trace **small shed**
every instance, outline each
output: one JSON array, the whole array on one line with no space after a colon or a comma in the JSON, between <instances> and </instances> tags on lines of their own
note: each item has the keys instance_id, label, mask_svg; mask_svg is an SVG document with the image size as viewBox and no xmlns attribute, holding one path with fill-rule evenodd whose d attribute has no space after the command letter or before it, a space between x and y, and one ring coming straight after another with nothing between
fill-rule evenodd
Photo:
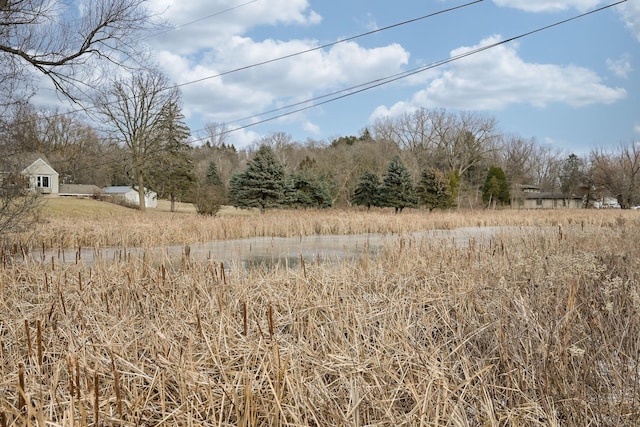
<instances>
[{"instance_id":1,"label":"small shed","mask_svg":"<svg viewBox=\"0 0 640 427\"><path fill-rule=\"evenodd\" d=\"M130 186L112 186L103 188L104 193L108 196L113 198L115 201L134 206L140 206L139 195L138 190ZM157 208L157 193L145 188L144 192L145 194L145 207L150 208Z\"/></svg>"},{"instance_id":2,"label":"small shed","mask_svg":"<svg viewBox=\"0 0 640 427\"><path fill-rule=\"evenodd\" d=\"M33 190L38 191L43 194L52 195L58 195L59 191L59 175L49 164L45 157L41 155L36 155L23 164L29 164L22 170L21 174L29 179L29 188Z\"/></svg>"}]
</instances>

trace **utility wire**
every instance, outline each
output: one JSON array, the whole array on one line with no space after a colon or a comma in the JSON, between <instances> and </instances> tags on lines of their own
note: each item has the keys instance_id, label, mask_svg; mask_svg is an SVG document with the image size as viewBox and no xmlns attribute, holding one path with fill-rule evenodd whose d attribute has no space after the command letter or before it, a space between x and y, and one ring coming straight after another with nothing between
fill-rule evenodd
<instances>
[{"instance_id":1,"label":"utility wire","mask_svg":"<svg viewBox=\"0 0 640 427\"><path fill-rule=\"evenodd\" d=\"M195 80L175 85L174 87L181 87L224 76L230 74L265 65L291 58L315 51L320 50L353 40L391 29L423 20L442 14L450 12L483 2L485 0L476 0L464 4L452 7L404 21L383 27L353 36L341 39L336 41L286 55L222 72L217 74L208 76Z\"/></svg>"},{"instance_id":2,"label":"utility wire","mask_svg":"<svg viewBox=\"0 0 640 427\"><path fill-rule=\"evenodd\" d=\"M202 78L173 85L166 88L165 90L169 90L182 87L189 85L235 73L291 58L315 51L320 50L353 40L384 31L437 16L438 15L458 10L485 1L483 0L475 0L467 3L434 12L414 18L362 33L319 46L300 51L283 56L225 71L218 74L207 76ZM90 107L78 108L67 112L52 115L49 117L55 117L63 115L81 112L85 112L96 109L95 105ZM232 9L244 6L253 2L248 2L236 6ZM215 13L220 14L226 12L226 10ZM191 22L182 25L189 25Z\"/></svg>"},{"instance_id":3,"label":"utility wire","mask_svg":"<svg viewBox=\"0 0 640 427\"><path fill-rule=\"evenodd\" d=\"M227 130L213 136L220 136L258 125L332 102L369 90L403 79L464 58L532 35L602 11L606 9L614 7L627 1L628 0L621 0L616 2L539 28L487 45L441 60L410 70L404 72L381 78L309 99L241 119L235 120L228 123L234 123L258 117L275 112L284 110L333 96L338 95L315 104L306 106L260 120L252 123ZM199 142L207 139L207 137L203 137L190 142Z\"/></svg>"},{"instance_id":4,"label":"utility wire","mask_svg":"<svg viewBox=\"0 0 640 427\"><path fill-rule=\"evenodd\" d=\"M144 38L146 39L155 37L165 33L181 29L187 26L218 16L223 14L249 5L260 0L252 0L247 2L233 6L223 10L218 11L195 20L191 21L160 31L149 36Z\"/></svg>"}]
</instances>

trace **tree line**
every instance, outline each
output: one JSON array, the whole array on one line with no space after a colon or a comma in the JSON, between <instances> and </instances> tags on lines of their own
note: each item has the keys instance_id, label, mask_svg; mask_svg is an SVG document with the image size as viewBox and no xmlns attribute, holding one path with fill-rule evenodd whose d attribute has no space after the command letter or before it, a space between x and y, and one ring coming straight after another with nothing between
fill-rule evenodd
<instances>
[{"instance_id":1,"label":"tree line","mask_svg":"<svg viewBox=\"0 0 640 427\"><path fill-rule=\"evenodd\" d=\"M473 113L423 109L396 117L378 120L357 135L336 137L329 141L295 141L287 133L277 132L258 139L249 147L239 150L227 141L224 125L215 123L208 126L209 136L201 146L190 145L190 130L184 121L179 91L165 91L153 108L139 108L141 117L151 118L148 122L128 120L127 114L139 107L113 102L121 94L120 102L129 103L135 90L149 87L149 78L163 82L161 75L141 75L138 80L116 82L102 100L105 127L94 127L79 115L43 113L27 103L15 105L7 122L5 144L11 143L12 149L44 153L61 176L61 182L105 185L133 185L137 188L149 187L168 200L195 203L199 213L213 215L224 203L243 208L315 208L359 206L393 208L399 212L405 208L421 206L428 209L473 208L511 204L520 194L522 186L535 186L544 192L584 197L586 201L608 196L616 198L622 207L630 207L640 202L640 150L635 143L619 145L610 149L594 149L587 155L567 154L534 140L499 133L493 118ZM136 124L129 129L119 122ZM125 82L129 91L122 91Z\"/></svg>"},{"instance_id":2,"label":"tree line","mask_svg":"<svg viewBox=\"0 0 640 427\"><path fill-rule=\"evenodd\" d=\"M132 185L142 193L146 186L171 201L193 202L201 214L213 215L226 202L242 208L360 206L393 208L399 212L408 207L421 206L430 209L508 205L518 198L524 186L536 186L542 191L561 193L567 197L584 196L586 202L606 196L615 197L624 209L640 203L640 149L636 141L608 149L598 148L583 156L564 152L531 139L501 133L493 117L476 113L421 108L401 115L380 118L356 135L346 135L327 140L294 141L291 136L280 131L266 135L240 151L227 141L228 129L224 124L212 123L207 126L208 139L203 145L193 147L182 110L181 93L138 47L141 34L155 27L141 0L100 0L95 7L75 21L56 20L52 10L39 7L41 2L11 2L0 5L0 111L0 148L5 155L0 160L0 231L10 228L38 203L23 191L19 176L21 152L44 153L65 183L108 185ZM32 71L45 75L63 96L86 108L87 115L37 110L30 102L35 86ZM124 65L120 58L138 59Z\"/></svg>"}]
</instances>

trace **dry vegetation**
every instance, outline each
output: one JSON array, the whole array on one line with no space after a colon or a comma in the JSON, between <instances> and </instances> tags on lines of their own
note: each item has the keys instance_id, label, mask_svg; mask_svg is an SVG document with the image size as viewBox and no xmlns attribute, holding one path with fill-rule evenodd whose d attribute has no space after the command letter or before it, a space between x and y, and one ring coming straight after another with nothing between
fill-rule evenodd
<instances>
[{"instance_id":1,"label":"dry vegetation","mask_svg":"<svg viewBox=\"0 0 640 427\"><path fill-rule=\"evenodd\" d=\"M100 225L79 219L72 237L45 236L54 245L66 244L138 244L147 245L257 235L382 232L400 235L377 259L364 258L339 265L300 265L291 269L225 270L216 261L185 261L173 271L149 260L133 259L93 264L13 260L5 255L0 270L0 425L172 425L251 426L255 425L326 426L333 425L570 426L634 426L640 424L640 246L640 215L636 212L471 212L432 214L417 212L395 215L384 212L285 212L204 219L186 214L137 216L128 211L128 221L115 214L102 217ZM502 234L489 241L473 241L460 248L449 242L401 237L408 230L499 224L534 226L515 235ZM59 218L49 219L55 230L72 230ZM142 227L152 240L126 235ZM119 224L120 240L107 230Z\"/></svg>"}]
</instances>

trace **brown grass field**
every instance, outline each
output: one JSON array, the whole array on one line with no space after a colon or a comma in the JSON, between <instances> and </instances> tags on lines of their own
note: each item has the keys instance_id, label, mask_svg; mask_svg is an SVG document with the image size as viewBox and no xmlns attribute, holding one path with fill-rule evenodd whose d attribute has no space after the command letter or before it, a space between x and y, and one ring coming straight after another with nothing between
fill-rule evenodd
<instances>
[{"instance_id":1,"label":"brown grass field","mask_svg":"<svg viewBox=\"0 0 640 427\"><path fill-rule=\"evenodd\" d=\"M396 216L388 211L277 211L260 214L227 210L215 218L202 218L188 211L141 213L92 201L74 202L55 200L43 214L43 227L4 250L0 264L0 426L400 426L640 426L640 211L458 211L443 213L409 211ZM392 233L399 237L375 258L364 257L335 265L315 264L245 270L225 270L215 259L199 262L187 259L173 269L151 260L130 258L92 264L41 260L37 255L41 247L151 246L243 237L359 233ZM411 231L488 225L527 225L526 229L456 246L452 241L417 239L405 234Z\"/></svg>"}]
</instances>

